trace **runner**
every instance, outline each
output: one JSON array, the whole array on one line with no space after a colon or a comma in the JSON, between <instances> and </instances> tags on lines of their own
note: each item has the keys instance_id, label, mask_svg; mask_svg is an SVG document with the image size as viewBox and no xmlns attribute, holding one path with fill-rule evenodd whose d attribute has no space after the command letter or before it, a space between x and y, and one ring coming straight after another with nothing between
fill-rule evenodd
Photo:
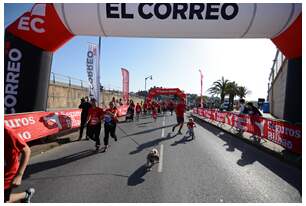
<instances>
[{"instance_id":1,"label":"runner","mask_svg":"<svg viewBox=\"0 0 306 206\"><path fill-rule=\"evenodd\" d=\"M157 119L157 106L155 102L152 102L151 109L152 107L152 117L154 120L155 123Z\"/></svg>"},{"instance_id":2,"label":"runner","mask_svg":"<svg viewBox=\"0 0 306 206\"><path fill-rule=\"evenodd\" d=\"M95 141L96 150L99 150L100 144L100 140L101 122L104 114L103 109L102 109L96 106L96 99L92 98L94 99L91 99L91 103L92 107L89 109L88 114L87 127L88 133L88 137L93 140Z\"/></svg>"},{"instance_id":3,"label":"runner","mask_svg":"<svg viewBox=\"0 0 306 206\"><path fill-rule=\"evenodd\" d=\"M174 132L175 128L178 126L180 126L178 132L178 134L182 134L181 131L182 128L184 123L184 114L186 106L184 102L184 100L181 100L179 104L176 107L176 108L177 124L172 128L172 132Z\"/></svg>"},{"instance_id":4,"label":"runner","mask_svg":"<svg viewBox=\"0 0 306 206\"><path fill-rule=\"evenodd\" d=\"M109 147L109 135L116 141L117 141L116 130L116 125L118 121L117 117L118 115L118 111L117 109L111 101L109 105L110 108L109 108L105 110L104 121L104 129L105 133L104 140L104 152L106 152Z\"/></svg>"},{"instance_id":5,"label":"runner","mask_svg":"<svg viewBox=\"0 0 306 206\"><path fill-rule=\"evenodd\" d=\"M30 149L24 141L7 128L4 125L4 203L10 203L17 202L21 201L26 203L30 203L30 201L35 192L35 188L28 188L25 192L11 193L13 188L21 185L22 178L25 170L30 158L31 153ZM19 158L21 153L21 158Z\"/></svg>"},{"instance_id":6,"label":"runner","mask_svg":"<svg viewBox=\"0 0 306 206\"><path fill-rule=\"evenodd\" d=\"M136 106L136 121L139 121L139 117L141 112L141 107L139 103L137 103Z\"/></svg>"},{"instance_id":7,"label":"runner","mask_svg":"<svg viewBox=\"0 0 306 206\"><path fill-rule=\"evenodd\" d=\"M147 113L147 108L148 104L147 106L147 101L144 101L143 106L143 115L145 116Z\"/></svg>"}]
</instances>

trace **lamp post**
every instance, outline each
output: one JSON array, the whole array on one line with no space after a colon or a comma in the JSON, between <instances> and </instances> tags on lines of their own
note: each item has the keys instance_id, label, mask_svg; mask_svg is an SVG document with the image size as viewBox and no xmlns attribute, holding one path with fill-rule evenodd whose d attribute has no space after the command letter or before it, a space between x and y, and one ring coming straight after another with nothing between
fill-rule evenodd
<instances>
[{"instance_id":1,"label":"lamp post","mask_svg":"<svg viewBox=\"0 0 306 206\"><path fill-rule=\"evenodd\" d=\"M147 79L153 80L152 79L152 75L151 75L145 78L145 92L146 90L146 83Z\"/></svg>"},{"instance_id":2,"label":"lamp post","mask_svg":"<svg viewBox=\"0 0 306 206\"><path fill-rule=\"evenodd\" d=\"M146 90L146 83L147 79L153 80L152 79L152 75L149 76L145 78L145 92ZM147 95L146 96L147 98Z\"/></svg>"}]
</instances>

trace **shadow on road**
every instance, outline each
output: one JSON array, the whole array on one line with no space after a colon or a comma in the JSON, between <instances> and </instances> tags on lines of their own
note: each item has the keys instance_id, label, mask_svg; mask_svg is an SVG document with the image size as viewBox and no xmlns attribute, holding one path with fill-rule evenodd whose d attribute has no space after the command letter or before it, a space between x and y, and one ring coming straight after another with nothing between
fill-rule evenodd
<instances>
[{"instance_id":1,"label":"shadow on road","mask_svg":"<svg viewBox=\"0 0 306 206\"><path fill-rule=\"evenodd\" d=\"M156 139L153 140L142 144L138 144L138 146L136 150L130 152L130 154L134 154L138 153L147 148L153 147L159 145L160 142L168 140L173 138L178 135L171 136L171 133L167 133L169 134L165 137L160 138ZM136 142L135 139L134 142Z\"/></svg>"},{"instance_id":2,"label":"shadow on road","mask_svg":"<svg viewBox=\"0 0 306 206\"><path fill-rule=\"evenodd\" d=\"M226 151L232 152L237 150L241 151L241 155L240 159L236 162L239 166L243 166L247 165L252 164L257 161L263 165L275 174L297 189L301 195L302 189L302 171L294 167L290 166L284 162L280 168L279 160L271 155L260 150L253 146L248 144L228 133L224 132L220 129L214 126L204 122L195 118L195 122L207 130L211 132L216 136L226 142L223 146L227 146ZM267 156L271 157L273 158L267 158ZM293 170L295 172L289 172Z\"/></svg>"},{"instance_id":3,"label":"shadow on road","mask_svg":"<svg viewBox=\"0 0 306 206\"><path fill-rule=\"evenodd\" d=\"M188 136L184 135L182 139L179 140L174 142L174 143L171 144L171 146L177 146L179 144L187 144L185 143L189 142L193 140L190 135Z\"/></svg>"},{"instance_id":4,"label":"shadow on road","mask_svg":"<svg viewBox=\"0 0 306 206\"><path fill-rule=\"evenodd\" d=\"M66 164L77 160L91 156L97 154L97 152L93 150L86 150L70 155L57 159L44 162L41 162L33 164L27 166L25 173L23 177L25 179L29 178L32 174L36 173Z\"/></svg>"},{"instance_id":5,"label":"shadow on road","mask_svg":"<svg viewBox=\"0 0 306 206\"><path fill-rule=\"evenodd\" d=\"M146 166L144 165L143 165L137 169L135 172L128 177L128 182L126 183L130 186L135 186L144 182L146 180L143 177L147 172Z\"/></svg>"}]
</instances>

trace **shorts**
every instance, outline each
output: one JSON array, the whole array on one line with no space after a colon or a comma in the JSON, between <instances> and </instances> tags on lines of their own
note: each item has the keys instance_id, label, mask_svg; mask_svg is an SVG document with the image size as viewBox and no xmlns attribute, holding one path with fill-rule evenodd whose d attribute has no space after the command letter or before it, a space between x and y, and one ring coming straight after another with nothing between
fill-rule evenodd
<instances>
[{"instance_id":1,"label":"shorts","mask_svg":"<svg viewBox=\"0 0 306 206\"><path fill-rule=\"evenodd\" d=\"M8 202L9 201L12 188L7 188L9 189L5 189L4 192L4 202Z\"/></svg>"},{"instance_id":2,"label":"shorts","mask_svg":"<svg viewBox=\"0 0 306 206\"><path fill-rule=\"evenodd\" d=\"M184 117L178 117L177 115L177 123L184 123Z\"/></svg>"}]
</instances>

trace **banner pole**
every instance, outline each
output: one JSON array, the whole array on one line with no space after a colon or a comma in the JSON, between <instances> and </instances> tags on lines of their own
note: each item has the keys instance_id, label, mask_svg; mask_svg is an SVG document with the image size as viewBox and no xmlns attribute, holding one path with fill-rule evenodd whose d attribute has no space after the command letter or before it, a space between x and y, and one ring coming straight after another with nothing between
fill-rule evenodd
<instances>
[{"instance_id":1,"label":"banner pole","mask_svg":"<svg viewBox=\"0 0 306 206\"><path fill-rule=\"evenodd\" d=\"M99 88L98 89L98 97L97 102L99 106L100 104L100 94L103 95L101 91L100 76L100 66L101 50L101 36L99 36L99 44L98 46L99 52L98 56L99 54L98 59L98 76L97 74Z\"/></svg>"}]
</instances>

